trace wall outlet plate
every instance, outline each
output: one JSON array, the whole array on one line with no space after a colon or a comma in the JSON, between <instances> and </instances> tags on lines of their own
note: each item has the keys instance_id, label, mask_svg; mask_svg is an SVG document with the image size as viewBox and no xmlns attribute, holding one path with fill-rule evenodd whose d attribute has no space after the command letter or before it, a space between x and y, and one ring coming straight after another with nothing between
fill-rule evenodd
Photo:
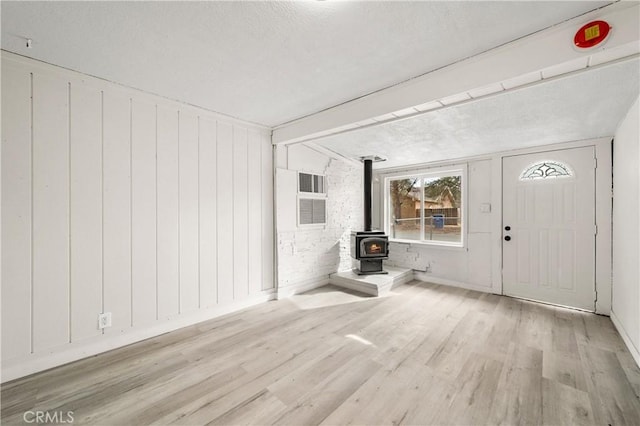
<instances>
[{"instance_id":1,"label":"wall outlet plate","mask_svg":"<svg viewBox=\"0 0 640 426\"><path fill-rule=\"evenodd\" d=\"M491 211L491 204L489 203L484 203L480 205L480 211L483 213L490 213Z\"/></svg>"},{"instance_id":2,"label":"wall outlet plate","mask_svg":"<svg viewBox=\"0 0 640 426\"><path fill-rule=\"evenodd\" d=\"M107 313L102 313L98 315L98 329L102 329L113 326L112 325L112 314L109 312L105 312Z\"/></svg>"}]
</instances>

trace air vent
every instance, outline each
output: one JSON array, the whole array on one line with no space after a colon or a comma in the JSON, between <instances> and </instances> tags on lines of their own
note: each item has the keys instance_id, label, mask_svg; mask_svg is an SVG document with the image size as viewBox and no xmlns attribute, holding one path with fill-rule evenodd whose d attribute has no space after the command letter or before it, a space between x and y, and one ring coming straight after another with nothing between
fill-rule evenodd
<instances>
[{"instance_id":1,"label":"air vent","mask_svg":"<svg viewBox=\"0 0 640 426\"><path fill-rule=\"evenodd\" d=\"M301 198L299 201L299 225L322 224L326 223L326 199L309 199Z\"/></svg>"}]
</instances>

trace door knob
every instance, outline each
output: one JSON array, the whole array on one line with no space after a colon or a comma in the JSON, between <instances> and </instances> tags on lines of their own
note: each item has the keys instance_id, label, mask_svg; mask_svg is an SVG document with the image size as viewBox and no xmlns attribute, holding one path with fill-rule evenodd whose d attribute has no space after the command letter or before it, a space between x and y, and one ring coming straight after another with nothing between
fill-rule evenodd
<instances>
[{"instance_id":1,"label":"door knob","mask_svg":"<svg viewBox=\"0 0 640 426\"><path fill-rule=\"evenodd\" d=\"M505 242L506 241L510 241L511 239L511 237L507 235L507 236L504 237Z\"/></svg>"}]
</instances>

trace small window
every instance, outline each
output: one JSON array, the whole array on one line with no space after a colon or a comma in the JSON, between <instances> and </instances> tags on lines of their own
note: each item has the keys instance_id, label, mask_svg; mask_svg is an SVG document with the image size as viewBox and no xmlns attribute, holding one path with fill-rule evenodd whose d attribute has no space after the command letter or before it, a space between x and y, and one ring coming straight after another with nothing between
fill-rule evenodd
<instances>
[{"instance_id":1,"label":"small window","mask_svg":"<svg viewBox=\"0 0 640 426\"><path fill-rule=\"evenodd\" d=\"M314 182L313 188L314 188L313 192L318 193L324 193L324 177L319 175L313 175L313 184Z\"/></svg>"},{"instance_id":2,"label":"small window","mask_svg":"<svg viewBox=\"0 0 640 426\"><path fill-rule=\"evenodd\" d=\"M325 176L299 172L298 203L298 225L322 225L326 224L326 199Z\"/></svg>"},{"instance_id":3,"label":"small window","mask_svg":"<svg viewBox=\"0 0 640 426\"><path fill-rule=\"evenodd\" d=\"M306 193L314 193L323 194L325 193L324 182L324 176L299 172L299 192Z\"/></svg>"},{"instance_id":4,"label":"small window","mask_svg":"<svg viewBox=\"0 0 640 426\"><path fill-rule=\"evenodd\" d=\"M463 174L461 170L443 173L433 173L387 179L387 205L388 205L386 230L392 240L408 240L425 243L433 243L459 246L463 245Z\"/></svg>"},{"instance_id":5,"label":"small window","mask_svg":"<svg viewBox=\"0 0 640 426\"><path fill-rule=\"evenodd\" d=\"M312 193L313 191L313 175L305 173L299 173L299 192L305 192Z\"/></svg>"}]
</instances>

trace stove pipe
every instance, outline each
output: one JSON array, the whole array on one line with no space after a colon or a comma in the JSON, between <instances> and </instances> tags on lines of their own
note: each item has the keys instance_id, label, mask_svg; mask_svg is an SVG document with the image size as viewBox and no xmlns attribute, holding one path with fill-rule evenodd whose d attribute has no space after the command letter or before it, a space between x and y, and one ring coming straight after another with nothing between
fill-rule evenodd
<instances>
[{"instance_id":1,"label":"stove pipe","mask_svg":"<svg viewBox=\"0 0 640 426\"><path fill-rule=\"evenodd\" d=\"M372 165L372 159L364 159L364 231L372 231Z\"/></svg>"}]
</instances>

